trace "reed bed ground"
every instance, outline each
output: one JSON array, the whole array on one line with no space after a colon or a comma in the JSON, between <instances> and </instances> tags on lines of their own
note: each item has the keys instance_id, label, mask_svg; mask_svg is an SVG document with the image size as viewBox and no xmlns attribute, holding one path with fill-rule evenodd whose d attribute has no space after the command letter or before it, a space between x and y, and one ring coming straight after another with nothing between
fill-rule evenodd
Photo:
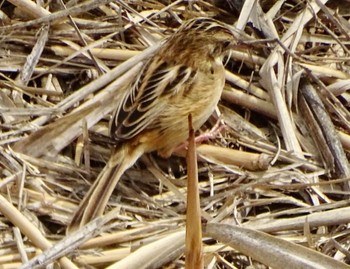
<instances>
[{"instance_id":1,"label":"reed bed ground","mask_svg":"<svg viewBox=\"0 0 350 269\"><path fill-rule=\"evenodd\" d=\"M153 154L144 157L124 175L109 202L105 215L73 234L66 234L67 225L82 198L105 165L115 144L108 138L108 123L118 98L118 92L132 82L140 67L162 42L180 26L182 21L196 17L212 17L235 27L238 39L246 45L231 52L226 61L226 84L218 109L196 135L209 134L207 139L197 146L199 186L202 221L204 225L203 254L205 268L349 268L350 176L349 156L350 146L350 56L350 2L330 0L240 1L227 0L197 1L173 1L161 0L139 1L100 0L88 1L52 1L6 0L0 3L0 268L136 268L184 268L184 230L186 223L187 168L184 151L175 153L168 161ZM219 131L209 132L219 125Z\"/></svg>"}]
</instances>

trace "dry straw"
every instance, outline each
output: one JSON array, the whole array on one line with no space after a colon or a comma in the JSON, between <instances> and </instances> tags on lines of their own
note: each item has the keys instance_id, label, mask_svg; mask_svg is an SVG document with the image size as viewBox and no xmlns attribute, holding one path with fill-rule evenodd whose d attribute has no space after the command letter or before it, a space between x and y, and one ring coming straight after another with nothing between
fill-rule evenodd
<instances>
[{"instance_id":1,"label":"dry straw","mask_svg":"<svg viewBox=\"0 0 350 269\"><path fill-rule=\"evenodd\" d=\"M123 176L108 204L107 213L73 234L65 235L66 228L78 204L109 158L113 144L108 137L108 121L118 99L119 90L129 84L144 62L183 21L198 16L214 17L235 27L243 48L232 52L226 62L226 84L219 107L200 131L208 137L197 148L201 221L204 225L203 262L207 268L281 268L281 264L287 268L349 268L349 189L350 172L348 159L350 147L349 83L350 79L349 52L349 18L350 4L346 1L315 0L301 1L235 1L231 0L191 1L115 1L107 0L76 2L9 0L0 5L0 268L39 268L51 264L64 268L181 268L185 266L186 174L185 151L176 152L168 161L154 155L146 156Z\"/></svg>"}]
</instances>

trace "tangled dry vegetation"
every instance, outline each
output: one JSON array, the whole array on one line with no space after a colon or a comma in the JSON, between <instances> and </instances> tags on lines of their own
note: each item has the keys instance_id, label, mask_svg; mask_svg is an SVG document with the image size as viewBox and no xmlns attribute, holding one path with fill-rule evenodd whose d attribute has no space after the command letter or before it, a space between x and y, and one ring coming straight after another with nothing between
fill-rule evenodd
<instances>
[{"instance_id":1,"label":"tangled dry vegetation","mask_svg":"<svg viewBox=\"0 0 350 269\"><path fill-rule=\"evenodd\" d=\"M209 16L236 26L239 37L250 45L232 53L226 61L227 83L218 109L201 130L207 133L219 119L227 126L198 147L201 206L203 223L207 223L204 240L204 264L209 268L349 268L349 231L350 213L349 200L350 174L348 158L350 143L349 87L350 4L346 1L309 0L221 1L172 1L162 0L140 1L97 0L89 1L52 1L6 0L1 2L0 77L0 268L37 268L53 263L58 268L182 268L184 264L184 245L183 232L186 214L186 163L180 155L164 160L155 155L146 157L126 173L109 202L108 213L77 233L66 236L65 231L74 210L108 159L113 144L100 138L107 134L109 118L117 98L118 89L132 80L143 61L156 50L160 41L170 35L184 20L198 16Z\"/></svg>"}]
</instances>

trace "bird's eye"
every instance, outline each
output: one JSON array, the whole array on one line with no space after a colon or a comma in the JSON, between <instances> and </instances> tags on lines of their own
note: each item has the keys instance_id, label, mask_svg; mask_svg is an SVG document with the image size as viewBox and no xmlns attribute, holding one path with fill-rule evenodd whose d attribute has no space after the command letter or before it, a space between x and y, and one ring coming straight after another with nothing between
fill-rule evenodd
<instances>
[{"instance_id":1,"label":"bird's eye","mask_svg":"<svg viewBox=\"0 0 350 269\"><path fill-rule=\"evenodd\" d=\"M231 42L229 41L224 41L223 44L223 48L226 48L230 46L231 44Z\"/></svg>"}]
</instances>

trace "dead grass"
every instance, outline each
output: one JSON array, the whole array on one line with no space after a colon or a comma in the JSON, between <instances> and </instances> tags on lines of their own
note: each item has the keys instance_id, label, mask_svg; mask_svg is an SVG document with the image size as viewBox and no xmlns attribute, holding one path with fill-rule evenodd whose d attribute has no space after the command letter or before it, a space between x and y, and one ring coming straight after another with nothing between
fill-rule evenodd
<instances>
[{"instance_id":1,"label":"dead grass","mask_svg":"<svg viewBox=\"0 0 350 269\"><path fill-rule=\"evenodd\" d=\"M146 156L123 177L110 201L106 215L92 222L76 233L66 236L65 230L77 205L108 159L112 144L101 141L101 135L108 134L108 119L118 99L118 90L131 81L145 59L154 52L162 39L170 35L183 20L198 16L210 16L234 25L249 48L232 52L227 62L227 83L218 109L201 131L207 132L221 119L227 127L199 147L199 187L203 221L212 223L205 232L217 241L208 238L204 239L204 265L209 268L269 268L282 268L306 268L305 262L313 260L312 268L349 268L337 260L349 265L350 173L348 158L350 147L350 116L349 109L350 67L349 63L350 3L322 0L310 1L246 1L240 16L235 1L113 1L107 0L76 2L49 1L40 6L29 0L8 0L1 3L0 16L0 213L0 268L39 268L53 263L62 268L184 268L184 235L186 199L186 165L181 152L167 161L154 155L152 159ZM247 239L245 230L236 231L232 240L227 236L222 236L219 224L228 224L257 232ZM315 250L305 259L302 246ZM283 245L285 241L297 243L290 247ZM253 244L252 238L256 238L259 244Z\"/></svg>"}]
</instances>

